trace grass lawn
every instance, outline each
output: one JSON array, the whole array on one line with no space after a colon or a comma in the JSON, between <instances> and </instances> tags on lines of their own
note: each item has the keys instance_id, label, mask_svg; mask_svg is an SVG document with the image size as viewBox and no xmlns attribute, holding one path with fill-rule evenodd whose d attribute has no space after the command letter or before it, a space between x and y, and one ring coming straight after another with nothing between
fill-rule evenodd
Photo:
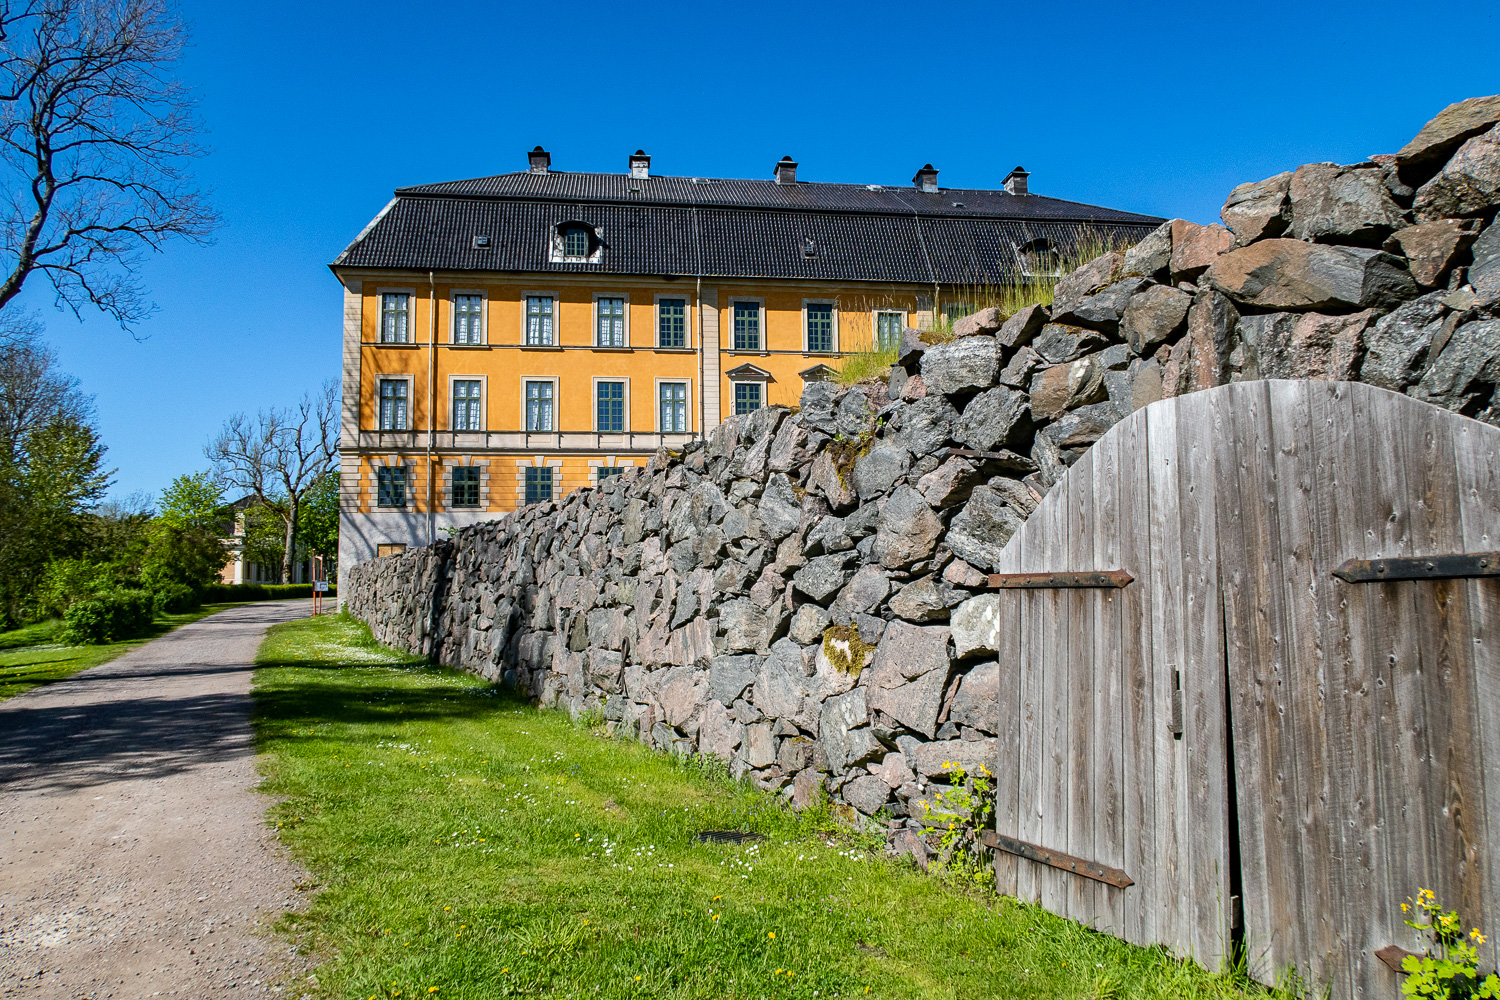
<instances>
[{"instance_id":1,"label":"grass lawn","mask_svg":"<svg viewBox=\"0 0 1500 1000\"><path fill-rule=\"evenodd\" d=\"M817 809L794 815L780 800L631 742L609 739L557 712L541 711L471 675L422 665L374 644L359 624L329 615L275 626L261 650L255 692L265 791L283 798L271 818L318 888L308 911L285 917L282 928L317 956L320 997L484 999L496 997L1021 998L1227 997L1264 994L1260 989L1097 933L987 890L947 883L882 854L882 838L856 835ZM742 845L699 844L698 830L756 830L766 840Z\"/></svg>"},{"instance_id":2,"label":"grass lawn","mask_svg":"<svg viewBox=\"0 0 1500 1000\"><path fill-rule=\"evenodd\" d=\"M0 700L14 696L32 688L62 680L82 670L102 664L169 631L217 612L240 605L237 603L206 604L197 611L178 614L159 615L149 634L139 638L101 645L69 646L61 644L62 621L51 620L0 633Z\"/></svg>"}]
</instances>

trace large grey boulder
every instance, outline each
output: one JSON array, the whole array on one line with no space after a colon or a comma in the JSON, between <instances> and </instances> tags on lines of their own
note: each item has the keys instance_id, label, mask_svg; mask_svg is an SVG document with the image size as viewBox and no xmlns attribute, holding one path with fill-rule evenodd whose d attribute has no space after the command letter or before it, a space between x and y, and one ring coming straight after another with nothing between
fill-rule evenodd
<instances>
[{"instance_id":1,"label":"large grey boulder","mask_svg":"<svg viewBox=\"0 0 1500 1000\"><path fill-rule=\"evenodd\" d=\"M967 404L953 433L955 439L973 449L987 451L1016 444L1030 431L1031 421L1028 394L1002 386L997 386L980 394Z\"/></svg>"},{"instance_id":2,"label":"large grey boulder","mask_svg":"<svg viewBox=\"0 0 1500 1000\"><path fill-rule=\"evenodd\" d=\"M1120 331L1133 352L1143 357L1149 355L1157 345L1171 338L1184 328L1193 296L1179 289L1163 285L1151 285L1131 297L1122 315Z\"/></svg>"},{"instance_id":3,"label":"large grey boulder","mask_svg":"<svg viewBox=\"0 0 1500 1000\"><path fill-rule=\"evenodd\" d=\"M856 614L868 614L876 610L890 593L890 582L879 565L866 564L861 566L839 594L829 609L832 620L840 625L848 625Z\"/></svg>"},{"instance_id":4,"label":"large grey boulder","mask_svg":"<svg viewBox=\"0 0 1500 1000\"><path fill-rule=\"evenodd\" d=\"M1028 385L1034 373L1046 363L1031 346L1022 346L1017 349L1000 373L998 380L1000 384L1016 388L1023 388Z\"/></svg>"},{"instance_id":5,"label":"large grey boulder","mask_svg":"<svg viewBox=\"0 0 1500 1000\"><path fill-rule=\"evenodd\" d=\"M1490 130L1500 119L1500 95L1471 98L1450 105L1423 126L1416 136L1395 155L1403 178L1410 184L1418 184L1434 175L1456 150L1467 140Z\"/></svg>"},{"instance_id":6,"label":"large grey boulder","mask_svg":"<svg viewBox=\"0 0 1500 1000\"><path fill-rule=\"evenodd\" d=\"M1409 389L1409 395L1494 424L1500 424L1494 405L1495 390L1500 381L1500 320L1479 320L1459 325L1416 386Z\"/></svg>"},{"instance_id":7,"label":"large grey boulder","mask_svg":"<svg viewBox=\"0 0 1500 1000\"><path fill-rule=\"evenodd\" d=\"M1110 333L1118 329L1121 315L1131 297L1149 285L1150 279L1142 277L1126 277L1092 294L1085 296L1064 310L1054 306L1051 311L1053 323L1084 326Z\"/></svg>"},{"instance_id":8,"label":"large grey boulder","mask_svg":"<svg viewBox=\"0 0 1500 1000\"><path fill-rule=\"evenodd\" d=\"M1001 672L998 660L988 660L974 666L960 681L949 710L949 721L964 726L992 735L998 731L999 721L999 689Z\"/></svg>"},{"instance_id":9,"label":"large grey boulder","mask_svg":"<svg viewBox=\"0 0 1500 1000\"><path fill-rule=\"evenodd\" d=\"M1337 381L1354 379L1364 348L1363 334L1375 315L1371 309L1352 314L1331 316L1315 313L1297 314L1294 323L1269 324L1256 347L1257 373L1259 378L1331 380Z\"/></svg>"},{"instance_id":10,"label":"large grey boulder","mask_svg":"<svg viewBox=\"0 0 1500 1000\"><path fill-rule=\"evenodd\" d=\"M792 583L798 591L817 602L824 603L842 588L852 574L851 566L855 559L855 554L851 551L819 556L811 559L793 575Z\"/></svg>"},{"instance_id":11,"label":"large grey boulder","mask_svg":"<svg viewBox=\"0 0 1500 1000\"><path fill-rule=\"evenodd\" d=\"M1067 312L1076 306L1086 297L1110 285L1120 276L1124 263L1124 255L1117 252L1108 252L1087 263L1060 279L1055 287L1051 311L1054 315Z\"/></svg>"},{"instance_id":12,"label":"large grey boulder","mask_svg":"<svg viewBox=\"0 0 1500 1000\"><path fill-rule=\"evenodd\" d=\"M1383 181L1380 168L1372 163L1346 167L1327 162L1302 165L1294 172L1288 187L1292 216L1289 235L1300 240L1348 245L1379 246L1392 231L1405 225L1403 210L1393 200Z\"/></svg>"},{"instance_id":13,"label":"large grey boulder","mask_svg":"<svg viewBox=\"0 0 1500 1000\"><path fill-rule=\"evenodd\" d=\"M1268 310L1350 310L1373 307L1386 310L1418 295L1417 285L1398 257L1369 248L1328 246L1278 238L1268 239L1220 255L1204 276L1207 283L1235 302Z\"/></svg>"},{"instance_id":14,"label":"large grey boulder","mask_svg":"<svg viewBox=\"0 0 1500 1000\"><path fill-rule=\"evenodd\" d=\"M891 794L891 789L884 780L873 775L865 775L848 782L840 788L839 793L844 800L864 815L871 816L887 803Z\"/></svg>"},{"instance_id":15,"label":"large grey boulder","mask_svg":"<svg viewBox=\"0 0 1500 1000\"><path fill-rule=\"evenodd\" d=\"M952 330L954 336L960 338L978 335L993 335L999 330L1006 317L997 307L987 307L957 320L953 323Z\"/></svg>"},{"instance_id":16,"label":"large grey boulder","mask_svg":"<svg viewBox=\"0 0 1500 1000\"><path fill-rule=\"evenodd\" d=\"M1114 423L1118 422L1120 415L1112 403L1104 402L1083 407L1067 412L1041 430L1039 434L1045 436L1061 449L1086 448L1096 442Z\"/></svg>"},{"instance_id":17,"label":"large grey boulder","mask_svg":"<svg viewBox=\"0 0 1500 1000\"><path fill-rule=\"evenodd\" d=\"M993 337L973 336L929 348L921 358L921 373L927 392L951 395L987 388L994 385L999 368L999 356L998 345Z\"/></svg>"},{"instance_id":18,"label":"large grey boulder","mask_svg":"<svg viewBox=\"0 0 1500 1000\"><path fill-rule=\"evenodd\" d=\"M1406 303L1380 319L1365 334L1365 353L1359 376L1361 381L1396 392L1402 392L1419 380L1426 366L1429 350L1435 338L1443 329L1450 311L1445 301L1446 292L1434 292Z\"/></svg>"},{"instance_id":19,"label":"large grey boulder","mask_svg":"<svg viewBox=\"0 0 1500 1000\"><path fill-rule=\"evenodd\" d=\"M868 708L883 712L907 727L931 739L936 733L938 716L950 666L948 654L949 629L945 626L919 626L893 620L887 628L879 644L871 670L868 693Z\"/></svg>"},{"instance_id":20,"label":"large grey boulder","mask_svg":"<svg viewBox=\"0 0 1500 1000\"><path fill-rule=\"evenodd\" d=\"M944 529L941 522L921 494L909 485L901 485L892 493L881 512L871 554L886 569L904 568L931 555Z\"/></svg>"},{"instance_id":21,"label":"large grey boulder","mask_svg":"<svg viewBox=\"0 0 1500 1000\"><path fill-rule=\"evenodd\" d=\"M960 603L967 595L957 591L943 582L934 574L929 574L901 588L890 598L889 607L894 614L903 619L914 622L945 621L949 616L950 609Z\"/></svg>"},{"instance_id":22,"label":"large grey boulder","mask_svg":"<svg viewBox=\"0 0 1500 1000\"><path fill-rule=\"evenodd\" d=\"M1417 189L1412 209L1418 221L1489 214L1500 204L1500 125L1465 141L1435 176Z\"/></svg>"},{"instance_id":23,"label":"large grey boulder","mask_svg":"<svg viewBox=\"0 0 1500 1000\"><path fill-rule=\"evenodd\" d=\"M999 594L982 594L963 601L951 612L949 621L955 658L966 659L976 655L995 654L999 652L1000 605Z\"/></svg>"},{"instance_id":24,"label":"large grey boulder","mask_svg":"<svg viewBox=\"0 0 1500 1000\"><path fill-rule=\"evenodd\" d=\"M995 336L997 344L1004 350L1010 350L1028 344L1048 321L1049 315L1046 307L1039 305L1028 305L1019 310L1002 324Z\"/></svg>"},{"instance_id":25,"label":"large grey boulder","mask_svg":"<svg viewBox=\"0 0 1500 1000\"><path fill-rule=\"evenodd\" d=\"M868 720L869 712L866 700L866 688L861 686L827 700L819 716L819 743L832 770L841 773L851 765L883 757L884 749L869 730L862 728Z\"/></svg>"},{"instance_id":26,"label":"large grey boulder","mask_svg":"<svg viewBox=\"0 0 1500 1000\"><path fill-rule=\"evenodd\" d=\"M1220 213L1221 219L1234 234L1236 242L1240 245L1247 245L1261 239L1277 237L1284 233L1291 221L1291 207L1289 193L1292 172L1286 171L1265 180L1240 184L1232 190Z\"/></svg>"},{"instance_id":27,"label":"large grey boulder","mask_svg":"<svg viewBox=\"0 0 1500 1000\"><path fill-rule=\"evenodd\" d=\"M1418 284L1428 288L1437 287L1445 281L1451 268L1465 258L1468 250L1479 235L1477 220L1442 219L1399 229L1387 239L1383 249L1407 257L1409 271Z\"/></svg>"},{"instance_id":28,"label":"large grey boulder","mask_svg":"<svg viewBox=\"0 0 1500 1000\"><path fill-rule=\"evenodd\" d=\"M935 470L921 477L916 486L930 505L940 510L967 500L973 488L983 482L985 477L974 464L965 458L955 456L947 459Z\"/></svg>"},{"instance_id":29,"label":"large grey boulder","mask_svg":"<svg viewBox=\"0 0 1500 1000\"><path fill-rule=\"evenodd\" d=\"M1134 246L1125 251L1121 274L1125 276L1135 276L1162 279L1167 277L1170 265L1172 246L1172 223L1168 220Z\"/></svg>"},{"instance_id":30,"label":"large grey boulder","mask_svg":"<svg viewBox=\"0 0 1500 1000\"><path fill-rule=\"evenodd\" d=\"M856 460L851 476L853 488L862 502L886 493L900 477L905 475L910 465L911 456L906 450L898 445L882 441Z\"/></svg>"},{"instance_id":31,"label":"large grey boulder","mask_svg":"<svg viewBox=\"0 0 1500 1000\"><path fill-rule=\"evenodd\" d=\"M1031 346L1046 360L1054 364L1067 362L1108 345L1109 337L1103 332L1087 327L1058 323L1050 323L1043 327Z\"/></svg>"},{"instance_id":32,"label":"large grey boulder","mask_svg":"<svg viewBox=\"0 0 1500 1000\"><path fill-rule=\"evenodd\" d=\"M769 613L745 597L725 602L720 609L719 624L724 630L723 642L725 650L735 652L751 652L764 648L768 645L775 622Z\"/></svg>"},{"instance_id":33,"label":"large grey boulder","mask_svg":"<svg viewBox=\"0 0 1500 1000\"><path fill-rule=\"evenodd\" d=\"M708 672L708 687L710 695L726 708L732 705L754 681L763 658L755 655L722 655L714 657Z\"/></svg>"},{"instance_id":34,"label":"large grey boulder","mask_svg":"<svg viewBox=\"0 0 1500 1000\"><path fill-rule=\"evenodd\" d=\"M1194 281L1211 265L1218 255L1229 249L1234 243L1234 235L1224 226L1213 224L1205 226L1178 219L1172 221L1173 231L1173 249L1170 268L1171 278L1174 282Z\"/></svg>"},{"instance_id":35,"label":"large grey boulder","mask_svg":"<svg viewBox=\"0 0 1500 1000\"><path fill-rule=\"evenodd\" d=\"M769 656L763 660L754 682L752 697L754 705L768 718L796 719L802 707L803 699L807 693L806 677L788 664L791 657ZM788 641L778 639L778 645Z\"/></svg>"},{"instance_id":36,"label":"large grey boulder","mask_svg":"<svg viewBox=\"0 0 1500 1000\"><path fill-rule=\"evenodd\" d=\"M1472 261L1467 277L1479 301L1486 303L1500 302L1500 225L1493 222L1481 232L1471 249Z\"/></svg>"},{"instance_id":37,"label":"large grey boulder","mask_svg":"<svg viewBox=\"0 0 1500 1000\"><path fill-rule=\"evenodd\" d=\"M811 466L807 482L808 488L817 492L827 499L831 508L835 510L843 510L854 505L858 498L846 476L842 474L831 453L827 449L818 453Z\"/></svg>"},{"instance_id":38,"label":"large grey boulder","mask_svg":"<svg viewBox=\"0 0 1500 1000\"><path fill-rule=\"evenodd\" d=\"M831 622L831 617L825 609L816 604L801 604L793 615L788 635L794 642L805 646L820 641L825 630Z\"/></svg>"},{"instance_id":39,"label":"large grey boulder","mask_svg":"<svg viewBox=\"0 0 1500 1000\"><path fill-rule=\"evenodd\" d=\"M774 473L769 477L757 510L758 518L766 533L773 540L778 541L796 530L802 519L801 504L787 476L781 473Z\"/></svg>"},{"instance_id":40,"label":"large grey boulder","mask_svg":"<svg viewBox=\"0 0 1500 1000\"><path fill-rule=\"evenodd\" d=\"M1011 537L1021 526L1023 519L992 490L986 486L975 488L964 508L954 517L945 540L954 553L975 567L992 572L997 571L1000 553Z\"/></svg>"},{"instance_id":41,"label":"large grey boulder","mask_svg":"<svg viewBox=\"0 0 1500 1000\"><path fill-rule=\"evenodd\" d=\"M953 427L960 415L945 396L937 395L897 406L891 429L886 436L887 440L918 456L928 455L950 440Z\"/></svg>"},{"instance_id":42,"label":"large grey boulder","mask_svg":"<svg viewBox=\"0 0 1500 1000\"><path fill-rule=\"evenodd\" d=\"M827 381L813 381L805 383L800 399L800 420L803 426L810 427L830 435L837 433L837 423L833 412L838 399L839 386L835 383Z\"/></svg>"},{"instance_id":43,"label":"large grey boulder","mask_svg":"<svg viewBox=\"0 0 1500 1000\"><path fill-rule=\"evenodd\" d=\"M1101 351L1078 359L1068 364L1057 365L1038 371L1033 377L1029 389L1031 411L1040 420L1053 419L1064 410L1101 401L1106 395L1103 380L1104 368L1101 362Z\"/></svg>"}]
</instances>

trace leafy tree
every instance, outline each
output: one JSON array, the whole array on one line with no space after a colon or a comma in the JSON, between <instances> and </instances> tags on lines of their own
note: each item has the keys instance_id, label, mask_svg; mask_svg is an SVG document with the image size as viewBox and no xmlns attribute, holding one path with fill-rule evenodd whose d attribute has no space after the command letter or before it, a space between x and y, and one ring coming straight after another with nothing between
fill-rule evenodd
<instances>
[{"instance_id":1,"label":"leafy tree","mask_svg":"<svg viewBox=\"0 0 1500 1000\"><path fill-rule=\"evenodd\" d=\"M318 479L305 500L298 527L297 541L310 552L324 556L327 560L336 559L338 548L339 505L340 493L340 476L338 470L331 470Z\"/></svg>"},{"instance_id":2,"label":"leafy tree","mask_svg":"<svg viewBox=\"0 0 1500 1000\"><path fill-rule=\"evenodd\" d=\"M224 540L228 525L223 502L223 489L209 471L179 475L163 493L159 513L152 525L150 541L142 563L141 581L153 589L176 583L198 589L218 578L227 558L227 550Z\"/></svg>"},{"instance_id":3,"label":"leafy tree","mask_svg":"<svg viewBox=\"0 0 1500 1000\"><path fill-rule=\"evenodd\" d=\"M277 512L256 502L248 505L241 511L244 521L243 554L245 563L267 567L278 567L282 565L285 547L284 524Z\"/></svg>"}]
</instances>

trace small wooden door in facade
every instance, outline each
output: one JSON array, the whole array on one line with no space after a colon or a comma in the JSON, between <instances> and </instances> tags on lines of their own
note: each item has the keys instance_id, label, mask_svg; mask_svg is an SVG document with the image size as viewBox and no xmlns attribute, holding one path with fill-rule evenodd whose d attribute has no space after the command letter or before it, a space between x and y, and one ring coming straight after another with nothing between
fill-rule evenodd
<instances>
[{"instance_id":1,"label":"small wooden door in facade","mask_svg":"<svg viewBox=\"0 0 1500 1000\"><path fill-rule=\"evenodd\" d=\"M1370 561L1483 553L1500 549L1500 429L1364 384L1254 381L1156 403L1120 422L1070 469L1004 551L1003 574L1125 572L1127 586L1002 589L1001 722L996 833L1023 848L997 861L998 888L1139 944L1160 943L1213 969L1242 941L1254 976L1268 982L1292 967L1339 996L1395 996L1399 979L1374 952L1415 944L1398 905L1420 887L1432 889L1471 924L1499 930L1500 734L1500 576L1391 580L1391 575L1449 572L1449 563L1375 564ZM1123 887L1024 857L1033 847L1123 871L1134 884ZM1484 574L1483 560L1469 559L1458 571Z\"/></svg>"}]
</instances>

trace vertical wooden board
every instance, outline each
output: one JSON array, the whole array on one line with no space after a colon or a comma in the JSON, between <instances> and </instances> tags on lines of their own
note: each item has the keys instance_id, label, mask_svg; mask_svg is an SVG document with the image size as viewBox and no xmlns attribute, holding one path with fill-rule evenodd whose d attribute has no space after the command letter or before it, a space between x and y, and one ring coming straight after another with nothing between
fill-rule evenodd
<instances>
[{"instance_id":1,"label":"vertical wooden board","mask_svg":"<svg viewBox=\"0 0 1500 1000\"><path fill-rule=\"evenodd\" d=\"M1292 887L1304 949L1297 962L1319 986L1330 987L1334 995L1348 995L1351 988L1342 931L1346 919L1341 871L1343 850L1338 818L1343 807L1330 766L1338 760L1347 766L1347 746L1338 747L1327 726L1348 711L1339 690L1343 673L1338 648L1331 648L1329 623L1337 616L1326 603L1333 586L1328 538L1331 526L1319 520L1331 512L1319 509L1330 484L1320 453L1325 439L1315 434L1311 418L1311 385L1277 380L1266 384L1274 486L1277 498L1284 632L1292 668L1288 674L1291 713L1285 721L1294 735L1298 845L1303 861L1303 883Z\"/></svg>"},{"instance_id":2,"label":"vertical wooden board","mask_svg":"<svg viewBox=\"0 0 1500 1000\"><path fill-rule=\"evenodd\" d=\"M1435 837L1437 869L1426 887L1434 889L1445 904L1464 913L1482 910L1481 879L1477 878L1483 837L1481 810L1475 807L1483 797L1475 731L1477 726L1467 582L1458 580L1417 581L1409 585L1416 591L1418 636L1423 670L1423 690L1432 754L1425 777L1430 794L1428 821ZM1397 430L1406 448L1411 485L1420 484L1420 499L1413 521L1413 543L1417 556L1457 551L1463 542L1457 475L1452 436L1454 422L1440 411L1433 411L1423 420L1400 420Z\"/></svg>"},{"instance_id":3,"label":"vertical wooden board","mask_svg":"<svg viewBox=\"0 0 1500 1000\"><path fill-rule=\"evenodd\" d=\"M1094 661L1097 590L1068 589L1061 592L1071 625L1067 635L1066 683L1068 706L1068 781L1066 838L1062 849L1078 858L1095 859L1094 824L1099 804L1096 800L1096 756L1095 709L1100 666ZM1059 568L1076 571L1097 569L1094 550L1095 535L1094 506L1096 444L1071 467L1066 484L1069 500L1069 527ZM1067 875L1068 916L1091 927L1096 924L1097 881Z\"/></svg>"},{"instance_id":4,"label":"vertical wooden board","mask_svg":"<svg viewBox=\"0 0 1500 1000\"><path fill-rule=\"evenodd\" d=\"M1042 807L1044 732L1043 672L1040 639L1047 627L1044 594L1036 591L1018 591L1017 596L1021 609L1022 632L1018 667L1021 704L1020 727L1020 757L1017 819L1020 839L1030 843L1040 843ZM1041 886L1037 864L1022 860L1017 863L1017 897L1031 902L1040 902ZM1022 553L1023 572L1038 564L1029 553Z\"/></svg>"},{"instance_id":5,"label":"vertical wooden board","mask_svg":"<svg viewBox=\"0 0 1500 1000\"><path fill-rule=\"evenodd\" d=\"M1069 714L1071 696L1067 672L1071 625L1066 591L1041 590L1042 627L1038 634L1041 676L1043 732L1043 760L1040 835L1036 843L1054 849L1067 842L1071 758ZM1060 508L1044 521L1037 570L1056 570L1064 564L1073 508L1064 482L1051 492L1059 498ZM1055 868L1037 865L1042 905L1054 913L1069 915L1069 889L1073 877Z\"/></svg>"},{"instance_id":6,"label":"vertical wooden board","mask_svg":"<svg viewBox=\"0 0 1500 1000\"><path fill-rule=\"evenodd\" d=\"M1500 929L1500 825L1500 697L1495 696L1500 690L1500 579L1474 579L1467 586L1470 614L1479 768L1485 782L1482 792L1485 842L1489 849L1481 854L1484 893L1480 913L1462 915L1478 926L1493 931ZM1459 421L1454 428L1453 439L1464 552L1500 551L1500 431L1475 421ZM1493 965L1498 950L1493 941L1487 957Z\"/></svg>"},{"instance_id":7,"label":"vertical wooden board","mask_svg":"<svg viewBox=\"0 0 1500 1000\"><path fill-rule=\"evenodd\" d=\"M1173 671L1182 664L1182 546L1178 508L1178 399L1146 408L1149 463L1150 513L1148 545L1151 551L1151 688L1156 780L1154 802L1158 892L1153 902L1156 939L1178 957L1189 957L1192 945L1187 914L1191 870L1185 858L1188 847L1185 784L1185 755L1167 725L1172 716Z\"/></svg>"},{"instance_id":8,"label":"vertical wooden board","mask_svg":"<svg viewBox=\"0 0 1500 1000\"><path fill-rule=\"evenodd\" d=\"M1094 720L1091 728L1094 740L1094 769L1093 860L1126 870L1124 831L1123 723L1121 677L1121 610L1124 590L1102 589L1090 593L1093 645L1089 654L1095 678ZM1102 569L1123 568L1121 534L1126 527L1120 518L1120 455L1125 442L1123 428L1100 441L1093 450L1094 462L1093 518L1095 527L1092 566ZM1094 927L1120 937L1124 932L1124 890L1097 883Z\"/></svg>"},{"instance_id":9,"label":"vertical wooden board","mask_svg":"<svg viewBox=\"0 0 1500 1000\"><path fill-rule=\"evenodd\" d=\"M1332 755L1329 769L1340 789L1335 823L1341 844L1335 870L1343 901L1343 947L1352 996L1385 996L1395 974L1374 956L1374 951L1394 941L1386 931L1391 921L1384 890L1385 865L1378 807L1377 759L1384 749L1379 737L1377 691L1382 682L1382 663L1372 656L1366 629L1368 588L1345 584L1329 571L1348 558L1367 558L1369 526L1380 518L1367 485L1371 472L1362 449L1365 425L1356 417L1355 400L1363 388L1346 383L1306 383L1311 431L1320 456L1315 568L1320 577L1320 615L1326 624L1329 698L1327 715Z\"/></svg>"},{"instance_id":10,"label":"vertical wooden board","mask_svg":"<svg viewBox=\"0 0 1500 1000\"><path fill-rule=\"evenodd\" d=\"M1150 488L1147 415L1139 410L1120 427L1118 475L1118 516L1121 566L1131 572L1136 580L1120 592L1120 613L1117 619L1122 700L1121 727L1124 860L1122 866L1137 883L1122 893L1124 904L1124 938L1141 946L1158 941L1156 916L1161 864L1156 839L1156 744L1158 723L1153 714L1151 665L1152 613L1152 568Z\"/></svg>"},{"instance_id":11,"label":"vertical wooden board","mask_svg":"<svg viewBox=\"0 0 1500 1000\"><path fill-rule=\"evenodd\" d=\"M998 636L999 693L996 768L996 832L1023 840L1020 831L1021 788L1022 666L1021 591L1000 591L998 605L1000 630ZM1005 852L995 851L996 892L1007 895L1017 895L1017 857Z\"/></svg>"},{"instance_id":12,"label":"vertical wooden board","mask_svg":"<svg viewBox=\"0 0 1500 1000\"><path fill-rule=\"evenodd\" d=\"M1230 641L1226 653L1237 789L1246 952L1251 975L1267 983L1299 956L1292 893L1301 882L1302 862L1296 839L1297 815L1291 799L1295 781L1292 736L1280 724L1287 711L1288 665L1283 644L1281 615L1285 604L1280 591L1280 536L1276 524L1267 392L1263 382L1236 387L1235 407L1221 413L1215 435L1220 485L1224 493L1219 539L1221 564L1224 568L1225 631Z\"/></svg>"},{"instance_id":13,"label":"vertical wooden board","mask_svg":"<svg viewBox=\"0 0 1500 1000\"><path fill-rule=\"evenodd\" d=\"M1217 401L1233 397L1220 393L1179 399L1179 520L1182 544L1183 604L1183 715L1187 773L1186 791L1192 889L1191 926L1194 955L1208 968L1216 969L1227 954L1229 897L1223 629L1216 545L1215 477L1211 411Z\"/></svg>"}]
</instances>

